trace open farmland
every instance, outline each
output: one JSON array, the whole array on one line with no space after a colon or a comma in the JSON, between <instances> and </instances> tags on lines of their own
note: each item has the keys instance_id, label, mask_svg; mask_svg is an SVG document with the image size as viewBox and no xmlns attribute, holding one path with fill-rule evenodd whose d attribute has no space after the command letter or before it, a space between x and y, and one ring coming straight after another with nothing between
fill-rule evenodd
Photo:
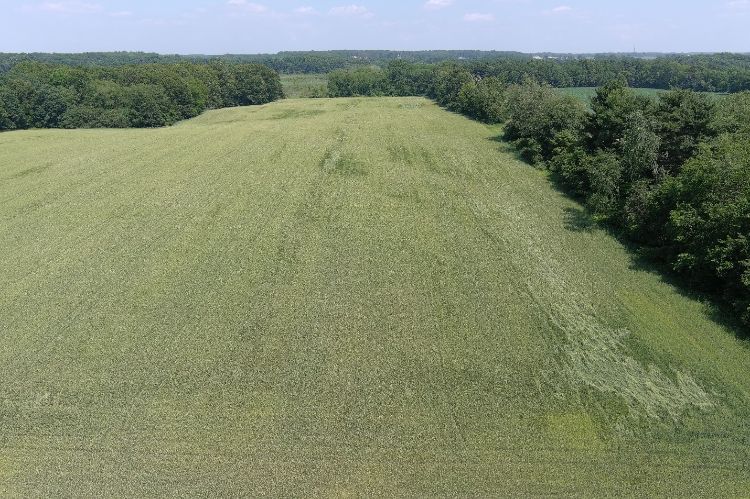
<instances>
[{"instance_id":1,"label":"open farmland","mask_svg":"<svg viewBox=\"0 0 750 499\"><path fill-rule=\"evenodd\" d=\"M579 205L554 190L543 173L522 163L496 138L500 131L446 112L421 97L299 100L213 111L170 128L154 130L33 130L0 134L0 379L0 493L5 496L345 494L386 495L746 495L750 487L750 348L711 318L711 311L639 265L619 243L591 224Z\"/></svg>"},{"instance_id":2,"label":"open farmland","mask_svg":"<svg viewBox=\"0 0 750 499\"><path fill-rule=\"evenodd\" d=\"M569 95L578 99L588 105L596 94L597 87L568 87L566 88L559 88L560 92L566 95ZM632 88L633 92L639 95L650 97L657 97L660 95L666 94L668 90L649 88ZM715 99L719 98L726 94L709 92L699 92L705 94L706 94Z\"/></svg>"},{"instance_id":3,"label":"open farmland","mask_svg":"<svg viewBox=\"0 0 750 499\"><path fill-rule=\"evenodd\" d=\"M318 98L327 96L327 85L328 79L326 74L282 74L280 77L285 96L288 98Z\"/></svg>"}]
</instances>

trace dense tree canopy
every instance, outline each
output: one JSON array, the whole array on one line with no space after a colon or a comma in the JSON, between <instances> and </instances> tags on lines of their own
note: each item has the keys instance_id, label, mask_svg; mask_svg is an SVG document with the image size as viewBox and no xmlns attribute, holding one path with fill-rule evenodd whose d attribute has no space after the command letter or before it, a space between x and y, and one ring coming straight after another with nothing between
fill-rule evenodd
<instances>
[{"instance_id":1,"label":"dense tree canopy","mask_svg":"<svg viewBox=\"0 0 750 499\"><path fill-rule=\"evenodd\" d=\"M176 64L148 64L107 67L77 67L31 62L23 62L16 65L0 79L0 130L32 128L125 127L157 127L195 116L207 109L265 103L280 98L283 94L278 74L265 66L254 64L229 64L216 61L209 64L184 63Z\"/></svg>"},{"instance_id":2,"label":"dense tree canopy","mask_svg":"<svg viewBox=\"0 0 750 499\"><path fill-rule=\"evenodd\" d=\"M677 90L663 94L656 100L639 98L619 80L599 89L588 114L559 113L560 101L547 94L535 84L528 84L507 92L508 122L505 135L522 150L540 151L537 155L524 154L530 160L547 166L573 194L582 198L596 217L641 245L645 254L666 264L697 288L717 294L733 306L746 324L750 326L750 135L749 92L724 97L717 105L707 97L690 91ZM577 135L583 121L585 133Z\"/></svg>"}]
</instances>

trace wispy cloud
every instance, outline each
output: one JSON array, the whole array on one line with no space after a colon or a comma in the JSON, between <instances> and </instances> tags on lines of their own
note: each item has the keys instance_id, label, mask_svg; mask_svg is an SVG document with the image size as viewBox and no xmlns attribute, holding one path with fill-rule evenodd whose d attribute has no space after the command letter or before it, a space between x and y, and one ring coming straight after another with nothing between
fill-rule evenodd
<instances>
[{"instance_id":1,"label":"wispy cloud","mask_svg":"<svg viewBox=\"0 0 750 499\"><path fill-rule=\"evenodd\" d=\"M253 14L260 14L268 12L270 10L266 6L261 4L250 2L246 0L228 0L227 5L240 11Z\"/></svg>"},{"instance_id":2,"label":"wispy cloud","mask_svg":"<svg viewBox=\"0 0 750 499\"><path fill-rule=\"evenodd\" d=\"M317 14L317 13L316 9L310 6L300 6L302 7L298 7L293 10L294 13L300 15L312 15Z\"/></svg>"},{"instance_id":3,"label":"wispy cloud","mask_svg":"<svg viewBox=\"0 0 750 499\"><path fill-rule=\"evenodd\" d=\"M353 5L349 5L333 7L329 12L329 15L335 16L346 17L350 17L369 18L375 16L372 12L364 6L351 4Z\"/></svg>"},{"instance_id":4,"label":"wispy cloud","mask_svg":"<svg viewBox=\"0 0 750 499\"><path fill-rule=\"evenodd\" d=\"M744 13L746 11L750 11L750 0L732 0L726 4L729 9L733 11L739 11Z\"/></svg>"},{"instance_id":5,"label":"wispy cloud","mask_svg":"<svg viewBox=\"0 0 750 499\"><path fill-rule=\"evenodd\" d=\"M454 0L429 0L424 4L424 8L428 10L437 10L449 7L454 3Z\"/></svg>"},{"instance_id":6,"label":"wispy cloud","mask_svg":"<svg viewBox=\"0 0 750 499\"><path fill-rule=\"evenodd\" d=\"M555 15L568 13L573 11L573 7L566 5L561 5L542 12L546 15Z\"/></svg>"},{"instance_id":7,"label":"wispy cloud","mask_svg":"<svg viewBox=\"0 0 750 499\"><path fill-rule=\"evenodd\" d=\"M60 1L58 2L45 2L34 4L30 4L23 7L23 10L41 12L60 14L89 14L98 13L104 11L104 7L97 3L92 3L77 1Z\"/></svg>"},{"instance_id":8,"label":"wispy cloud","mask_svg":"<svg viewBox=\"0 0 750 499\"><path fill-rule=\"evenodd\" d=\"M491 22L495 20L494 14L486 13L468 13L464 15L464 21L469 22Z\"/></svg>"}]
</instances>

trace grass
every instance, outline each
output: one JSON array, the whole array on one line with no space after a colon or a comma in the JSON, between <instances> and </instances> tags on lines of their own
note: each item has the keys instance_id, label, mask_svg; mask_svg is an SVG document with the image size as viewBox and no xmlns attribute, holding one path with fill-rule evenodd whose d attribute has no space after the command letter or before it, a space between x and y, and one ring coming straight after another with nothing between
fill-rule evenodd
<instances>
[{"instance_id":1,"label":"grass","mask_svg":"<svg viewBox=\"0 0 750 499\"><path fill-rule=\"evenodd\" d=\"M326 74L283 74L280 76L284 92L286 97L291 99L304 98L314 98L325 97L327 94L328 79Z\"/></svg>"},{"instance_id":2,"label":"grass","mask_svg":"<svg viewBox=\"0 0 750 499\"><path fill-rule=\"evenodd\" d=\"M589 104L596 93L597 87L570 87L568 88L560 88L559 91L563 93L574 97L586 104ZM651 97L657 97L661 94L668 92L668 90L648 88L634 88L632 89L636 94ZM726 94L719 93L703 92L713 98L717 99Z\"/></svg>"},{"instance_id":3,"label":"grass","mask_svg":"<svg viewBox=\"0 0 750 499\"><path fill-rule=\"evenodd\" d=\"M154 130L25 131L0 134L0 335L0 421L0 495L9 496L349 495L668 495L745 496L749 490L750 348L710 318L710 310L638 266L620 244L589 223L579 206L551 188L547 176L517 161L510 150L493 139L499 131L443 111L423 98L300 100L210 112L170 128Z\"/></svg>"}]
</instances>

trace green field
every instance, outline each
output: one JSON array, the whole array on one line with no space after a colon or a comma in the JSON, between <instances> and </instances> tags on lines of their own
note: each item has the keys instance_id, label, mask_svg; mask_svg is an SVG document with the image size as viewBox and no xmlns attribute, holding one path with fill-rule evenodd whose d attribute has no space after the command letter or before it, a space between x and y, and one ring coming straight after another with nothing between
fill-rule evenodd
<instances>
[{"instance_id":1,"label":"green field","mask_svg":"<svg viewBox=\"0 0 750 499\"><path fill-rule=\"evenodd\" d=\"M596 93L598 87L569 87L567 88L560 88L559 91L565 94L576 98L587 104L589 104ZM656 97L664 93L668 92L668 90L649 88L632 88L633 92L639 95L650 97ZM720 96L725 94L706 92L702 92L714 98L719 98Z\"/></svg>"},{"instance_id":2,"label":"green field","mask_svg":"<svg viewBox=\"0 0 750 499\"><path fill-rule=\"evenodd\" d=\"M327 94L328 79L326 74L282 74L280 77L286 98L314 98L325 97Z\"/></svg>"},{"instance_id":3,"label":"green field","mask_svg":"<svg viewBox=\"0 0 750 499\"><path fill-rule=\"evenodd\" d=\"M496 137L500 131L444 111L421 97L285 101L260 107L217 110L173 127L155 130L26 131L0 134L0 334L0 422L0 496L368 495L451 496L584 495L746 496L750 487L750 347L712 319L710 308L685 296L638 263L619 243L590 223L580 206L553 189L544 174L522 163Z\"/></svg>"},{"instance_id":4,"label":"green field","mask_svg":"<svg viewBox=\"0 0 750 499\"><path fill-rule=\"evenodd\" d=\"M282 74L280 77L284 90L285 96L292 99L325 97L327 94L328 77L324 74ZM571 95L585 103L589 104L596 93L597 87L569 87L567 88L560 88L559 91L567 95ZM663 93L667 92L667 90L648 88L633 88L632 90L637 94L646 96L655 97ZM718 93L707 93L715 98L724 95Z\"/></svg>"}]
</instances>

